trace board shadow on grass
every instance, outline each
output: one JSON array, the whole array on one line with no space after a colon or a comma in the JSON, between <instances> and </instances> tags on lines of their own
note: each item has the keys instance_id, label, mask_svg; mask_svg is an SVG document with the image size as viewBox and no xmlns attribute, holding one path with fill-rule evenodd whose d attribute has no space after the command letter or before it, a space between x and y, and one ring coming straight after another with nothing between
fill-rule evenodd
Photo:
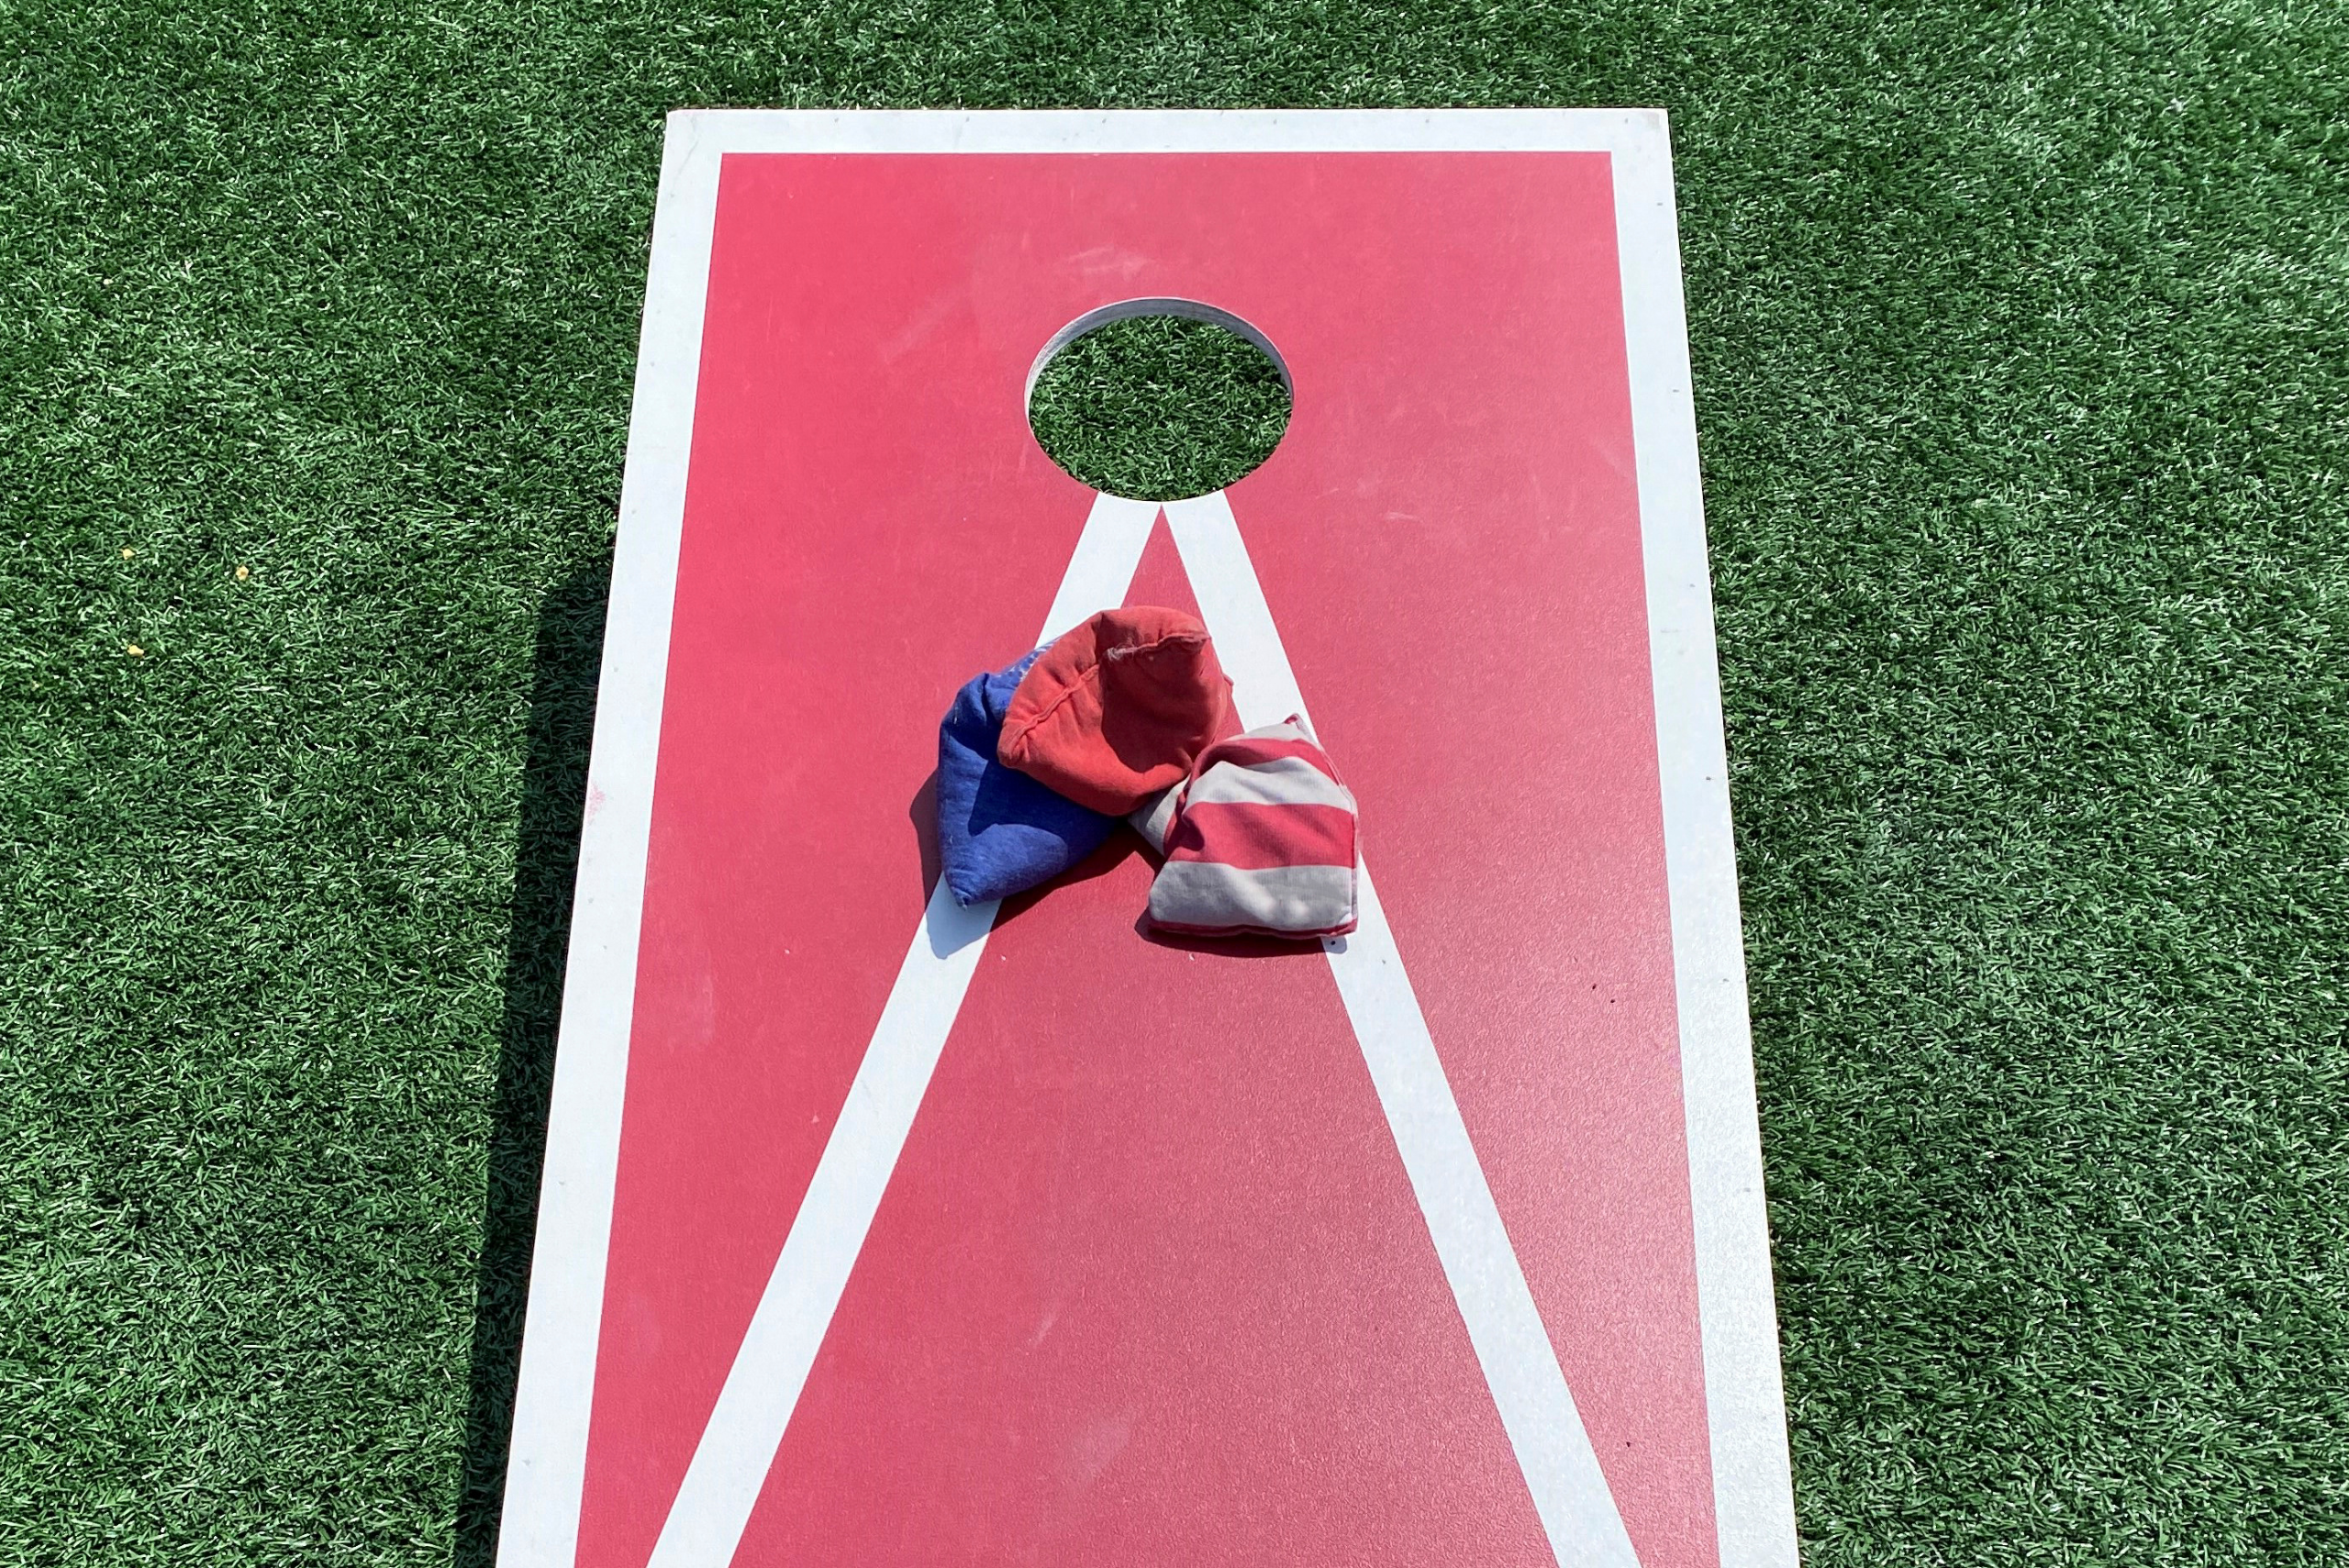
<instances>
[{"instance_id":1,"label":"board shadow on grass","mask_svg":"<svg viewBox=\"0 0 2349 1568\"><path fill-rule=\"evenodd\" d=\"M495 1553L531 1257L610 574L609 555L558 584L543 601L537 625L532 689L518 831L498 1066L494 1095L453 1568L492 1568Z\"/></svg>"}]
</instances>

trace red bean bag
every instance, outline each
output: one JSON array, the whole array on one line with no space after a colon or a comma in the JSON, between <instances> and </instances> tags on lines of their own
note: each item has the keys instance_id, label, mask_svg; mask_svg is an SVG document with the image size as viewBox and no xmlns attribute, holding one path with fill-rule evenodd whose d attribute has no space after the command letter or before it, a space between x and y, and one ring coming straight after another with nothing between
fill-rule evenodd
<instances>
[{"instance_id":1,"label":"red bean bag","mask_svg":"<svg viewBox=\"0 0 2349 1568\"><path fill-rule=\"evenodd\" d=\"M1130 813L1148 797L1187 776L1194 759L1212 742L1238 728L1230 709L1230 688L1202 623L1179 610L1156 606L1135 606L1100 613L1054 640L1023 675L1008 706L997 749L998 761L1094 811L1114 816Z\"/></svg>"}]
</instances>

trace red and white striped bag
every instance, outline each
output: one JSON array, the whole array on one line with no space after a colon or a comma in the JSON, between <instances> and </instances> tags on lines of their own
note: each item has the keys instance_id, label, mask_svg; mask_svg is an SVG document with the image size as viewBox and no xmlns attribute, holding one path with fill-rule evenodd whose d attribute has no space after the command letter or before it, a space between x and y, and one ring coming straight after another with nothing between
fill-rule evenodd
<instances>
[{"instance_id":1,"label":"red and white striped bag","mask_svg":"<svg viewBox=\"0 0 2349 1568\"><path fill-rule=\"evenodd\" d=\"M1256 934L1301 939L1344 934L1356 927L1357 808L1353 798L1297 716L1283 723L1257 728L1212 745L1197 756L1188 778L1135 812L1130 820L1165 858L1151 889L1147 920L1153 930L1197 936Z\"/></svg>"}]
</instances>

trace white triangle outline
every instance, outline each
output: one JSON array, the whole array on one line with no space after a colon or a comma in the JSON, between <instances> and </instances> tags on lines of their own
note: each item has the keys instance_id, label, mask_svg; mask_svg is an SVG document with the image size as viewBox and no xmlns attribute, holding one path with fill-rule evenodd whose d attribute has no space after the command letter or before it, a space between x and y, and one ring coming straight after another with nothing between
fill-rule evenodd
<instances>
[{"instance_id":1,"label":"white triangle outline","mask_svg":"<svg viewBox=\"0 0 2349 1568\"><path fill-rule=\"evenodd\" d=\"M998 905L956 906L941 881L931 898L656 1542L647 1568L729 1568L885 1193L991 930ZM1633 1550L1475 1153L1365 864L1359 869L1358 929L1322 944L1435 1249L1557 1562L1638 1568ZM1219 492L1162 507L1246 728L1308 712L1226 495ZM1123 603L1162 505L1097 495L1038 642Z\"/></svg>"}]
</instances>

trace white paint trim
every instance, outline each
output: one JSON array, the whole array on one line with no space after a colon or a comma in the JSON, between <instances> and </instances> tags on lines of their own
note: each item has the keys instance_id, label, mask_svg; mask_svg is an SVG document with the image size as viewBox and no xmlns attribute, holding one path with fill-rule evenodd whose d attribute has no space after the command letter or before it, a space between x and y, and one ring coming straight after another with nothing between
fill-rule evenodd
<instances>
[{"instance_id":1,"label":"white paint trim","mask_svg":"<svg viewBox=\"0 0 2349 1568\"><path fill-rule=\"evenodd\" d=\"M1140 563L1160 508L1159 504L1097 495L1041 633L1038 645L1048 642L1094 615L1121 605Z\"/></svg>"},{"instance_id":2,"label":"white paint trim","mask_svg":"<svg viewBox=\"0 0 2349 1568\"><path fill-rule=\"evenodd\" d=\"M998 906L996 900L958 907L941 876L911 942L841 1111L656 1541L648 1568L726 1568L731 1562L862 1249L985 948ZM1157 504L1098 495L1039 636L1040 643L1123 601L1159 510Z\"/></svg>"},{"instance_id":3,"label":"white paint trim","mask_svg":"<svg viewBox=\"0 0 2349 1568\"><path fill-rule=\"evenodd\" d=\"M1344 1005L1431 1237L1556 1560L1563 1564L1635 1568L1638 1561L1475 1151L1365 862L1358 867L1358 926L1353 935L1322 941ZM1298 715L1311 730L1299 687L1226 495L1220 492L1165 507L1173 535L1223 667L1231 677L1241 722L1251 729Z\"/></svg>"},{"instance_id":4,"label":"white paint trim","mask_svg":"<svg viewBox=\"0 0 2349 1568\"><path fill-rule=\"evenodd\" d=\"M1195 499L1167 503L1165 509L1172 535L1222 667L1233 681L1234 705L1243 728L1257 728L1298 716L1313 734L1310 718L1258 578L1224 492L1216 492Z\"/></svg>"},{"instance_id":5,"label":"white paint trim","mask_svg":"<svg viewBox=\"0 0 2349 1568\"><path fill-rule=\"evenodd\" d=\"M500 1568L544 1568L574 1561L592 1404L629 1040L653 791L716 200L718 161L704 121L673 125L663 156L615 552L529 1295L498 1546Z\"/></svg>"},{"instance_id":6,"label":"white paint trim","mask_svg":"<svg viewBox=\"0 0 2349 1568\"><path fill-rule=\"evenodd\" d=\"M541 1202L500 1546L500 1568L560 1568L573 1561L600 1318L655 762L719 162L727 152L1604 151L1613 155L1650 619L1716 1497L1724 1568L1789 1568L1796 1551L1711 621L1665 120L1657 109L1297 111L683 111L671 115L656 217Z\"/></svg>"},{"instance_id":7,"label":"white paint trim","mask_svg":"<svg viewBox=\"0 0 2349 1568\"><path fill-rule=\"evenodd\" d=\"M1663 134L1663 110L1624 109L1183 110L1122 111L1069 110L683 110L670 117L673 132L680 121L700 122L704 133L730 152L847 153L934 152L1098 154L1148 152L1619 150Z\"/></svg>"},{"instance_id":8,"label":"white paint trim","mask_svg":"<svg viewBox=\"0 0 2349 1568\"><path fill-rule=\"evenodd\" d=\"M1722 1568L1798 1568L1798 1549L1775 1304L1720 687L1668 135L1662 118L1616 152L1613 166L1654 694L1697 1269L1718 1533Z\"/></svg>"}]
</instances>

